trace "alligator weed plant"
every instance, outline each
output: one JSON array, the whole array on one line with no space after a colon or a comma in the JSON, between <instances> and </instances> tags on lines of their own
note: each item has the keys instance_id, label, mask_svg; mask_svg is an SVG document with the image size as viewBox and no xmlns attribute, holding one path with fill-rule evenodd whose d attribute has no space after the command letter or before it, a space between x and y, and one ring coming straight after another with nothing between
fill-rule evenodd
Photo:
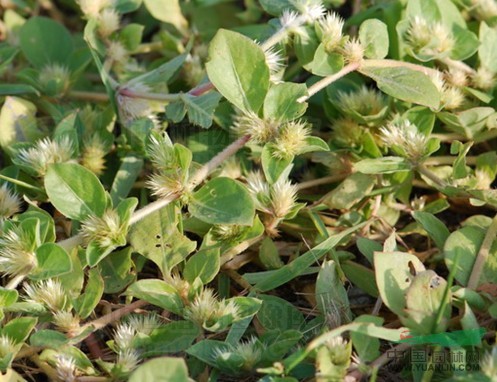
<instances>
[{"instance_id":1,"label":"alligator weed plant","mask_svg":"<svg viewBox=\"0 0 497 382\"><path fill-rule=\"evenodd\" d=\"M497 317L497 206L497 118L495 92L497 77L497 4L486 0L388 0L366 1L322 0L0 0L0 296L0 381L97 381L259 381L263 382L330 381L493 381L497 372L495 325Z\"/></svg>"}]
</instances>

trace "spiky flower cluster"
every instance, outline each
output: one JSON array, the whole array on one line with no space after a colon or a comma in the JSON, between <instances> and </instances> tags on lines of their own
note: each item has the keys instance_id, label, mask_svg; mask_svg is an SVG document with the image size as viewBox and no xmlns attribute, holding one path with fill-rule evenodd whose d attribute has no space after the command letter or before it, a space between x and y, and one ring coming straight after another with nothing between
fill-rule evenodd
<instances>
[{"instance_id":1,"label":"spiky flower cluster","mask_svg":"<svg viewBox=\"0 0 497 382\"><path fill-rule=\"evenodd\" d=\"M77 377L77 372L75 359L73 357L63 354L59 354L56 358L56 362L55 367L58 379L61 381L72 382L76 381Z\"/></svg>"},{"instance_id":2,"label":"spiky flower cluster","mask_svg":"<svg viewBox=\"0 0 497 382\"><path fill-rule=\"evenodd\" d=\"M80 318L76 315L67 310L62 310L53 313L53 322L56 327L62 331L68 334L69 337L73 337L79 334L81 330L80 323Z\"/></svg>"},{"instance_id":3,"label":"spiky flower cluster","mask_svg":"<svg viewBox=\"0 0 497 382\"><path fill-rule=\"evenodd\" d=\"M196 323L200 326L207 327L212 326L220 319L226 316L230 316L235 319L238 317L239 310L237 304L232 300L228 301L223 299L219 300L215 295L213 289L205 288L195 298L191 304L184 308L184 317Z\"/></svg>"},{"instance_id":4,"label":"spiky flower cluster","mask_svg":"<svg viewBox=\"0 0 497 382\"><path fill-rule=\"evenodd\" d=\"M237 240L245 231L246 227L238 225L217 225L212 228L212 233L213 237L217 239L222 241L231 242Z\"/></svg>"},{"instance_id":5,"label":"spiky flower cluster","mask_svg":"<svg viewBox=\"0 0 497 382\"><path fill-rule=\"evenodd\" d=\"M12 276L26 275L37 266L37 261L32 243L31 235L20 226L14 226L0 236L0 272L7 275Z\"/></svg>"},{"instance_id":6,"label":"spiky flower cluster","mask_svg":"<svg viewBox=\"0 0 497 382\"><path fill-rule=\"evenodd\" d=\"M38 176L45 176L48 166L55 163L65 163L72 160L74 153L74 147L73 143L69 137L65 136L64 137L52 140L48 138L41 139L31 148L19 150L17 157L18 164L34 170Z\"/></svg>"},{"instance_id":7,"label":"spiky flower cluster","mask_svg":"<svg viewBox=\"0 0 497 382\"><path fill-rule=\"evenodd\" d=\"M424 154L428 141L428 137L418 132L417 126L406 120L406 121L397 124L391 123L380 129L380 136L385 146L389 148L396 153L409 159L412 161L418 161Z\"/></svg>"},{"instance_id":8,"label":"spiky flower cluster","mask_svg":"<svg viewBox=\"0 0 497 382\"><path fill-rule=\"evenodd\" d=\"M273 119L267 118L262 119L256 114L252 112L247 113L243 113L236 116L234 121L233 128L239 135L250 135L252 141L259 144L263 144L273 139L277 134L280 127L281 123Z\"/></svg>"},{"instance_id":9,"label":"spiky flower cluster","mask_svg":"<svg viewBox=\"0 0 497 382\"><path fill-rule=\"evenodd\" d=\"M342 118L334 121L332 126L333 132L333 143L337 145L342 147L353 148L362 145L362 138L364 135L365 131L363 127L353 120L348 118Z\"/></svg>"},{"instance_id":10,"label":"spiky flower cluster","mask_svg":"<svg viewBox=\"0 0 497 382\"><path fill-rule=\"evenodd\" d=\"M255 203L256 209L269 214L279 219L282 219L291 211L295 205L297 196L297 190L296 186L291 184L288 180L281 178L271 186L268 185L263 178L261 172L251 172L246 176L248 190L251 194Z\"/></svg>"},{"instance_id":11,"label":"spiky flower cluster","mask_svg":"<svg viewBox=\"0 0 497 382\"><path fill-rule=\"evenodd\" d=\"M85 142L81 157L81 164L88 169L97 175L101 175L105 169L105 158L106 152L104 142L100 139L98 135L94 135L94 136Z\"/></svg>"},{"instance_id":12,"label":"spiky flower cluster","mask_svg":"<svg viewBox=\"0 0 497 382\"><path fill-rule=\"evenodd\" d=\"M40 84L44 89L51 94L60 94L65 92L69 88L70 84L70 74L69 70L66 66L56 63L52 63L44 66L40 71L38 79Z\"/></svg>"},{"instance_id":13,"label":"spiky flower cluster","mask_svg":"<svg viewBox=\"0 0 497 382\"><path fill-rule=\"evenodd\" d=\"M282 77L284 65L284 59L280 52L273 47L268 47L263 50L264 52L266 63L269 69L270 75L270 81L274 83L278 83L282 82Z\"/></svg>"},{"instance_id":14,"label":"spiky flower cluster","mask_svg":"<svg viewBox=\"0 0 497 382\"><path fill-rule=\"evenodd\" d=\"M175 194L180 193L184 190L188 176L188 171L183 171L178 154L168 136L165 134L160 138L152 137L151 142L148 148L149 157L157 170L151 177L147 183L153 194L165 198Z\"/></svg>"},{"instance_id":15,"label":"spiky flower cluster","mask_svg":"<svg viewBox=\"0 0 497 382\"><path fill-rule=\"evenodd\" d=\"M311 23L321 18L326 11L325 7L323 5L321 0L298 0L292 3L296 10L285 9L282 14L279 20L281 26L288 34L297 33L302 33L301 27L307 23Z\"/></svg>"},{"instance_id":16,"label":"spiky flower cluster","mask_svg":"<svg viewBox=\"0 0 497 382\"><path fill-rule=\"evenodd\" d=\"M342 53L346 62L351 63L359 63L363 60L365 52L365 47L358 38L351 38L346 41L341 50L341 54Z\"/></svg>"},{"instance_id":17,"label":"spiky flower cluster","mask_svg":"<svg viewBox=\"0 0 497 382\"><path fill-rule=\"evenodd\" d=\"M470 8L471 12L474 16L480 20L485 21L490 20L497 17L497 3L493 0L472 0L471 3L472 3Z\"/></svg>"},{"instance_id":18,"label":"spiky flower cluster","mask_svg":"<svg viewBox=\"0 0 497 382\"><path fill-rule=\"evenodd\" d=\"M278 135L275 139L273 145L273 156L280 159L285 159L290 158L300 153L300 152L306 145L306 139L310 134L310 127L307 123L300 121L294 121L284 124L280 130Z\"/></svg>"},{"instance_id":19,"label":"spiky flower cluster","mask_svg":"<svg viewBox=\"0 0 497 382\"><path fill-rule=\"evenodd\" d=\"M474 86L478 88L486 91L491 89L495 86L496 82L496 78L494 73L485 67L481 65L473 74L471 79Z\"/></svg>"},{"instance_id":20,"label":"spiky flower cluster","mask_svg":"<svg viewBox=\"0 0 497 382\"><path fill-rule=\"evenodd\" d=\"M453 110L459 108L464 103L465 99L463 92L458 87L447 84L441 72L437 72L431 75L431 79L433 83L439 92L441 97L441 103L442 107L448 110Z\"/></svg>"},{"instance_id":21,"label":"spiky flower cluster","mask_svg":"<svg viewBox=\"0 0 497 382\"><path fill-rule=\"evenodd\" d=\"M107 209L100 218L100 216L91 215L82 222L81 233L87 242L88 243L93 241L97 243L100 248L109 248L124 245L126 242L125 236L126 236L128 226L127 222L122 222L117 212L113 209Z\"/></svg>"},{"instance_id":22,"label":"spiky flower cluster","mask_svg":"<svg viewBox=\"0 0 497 382\"><path fill-rule=\"evenodd\" d=\"M373 116L383 111L388 105L388 100L383 94L373 89L371 89L363 85L359 90L351 92L338 91L337 96L337 102L336 106L345 114L349 115L358 113L363 116Z\"/></svg>"},{"instance_id":23,"label":"spiky flower cluster","mask_svg":"<svg viewBox=\"0 0 497 382\"><path fill-rule=\"evenodd\" d=\"M0 358L4 358L10 354L13 353L17 352L17 351L20 346L16 343L14 339L5 334L1 334L3 335L0 335Z\"/></svg>"},{"instance_id":24,"label":"spiky flower cluster","mask_svg":"<svg viewBox=\"0 0 497 382\"><path fill-rule=\"evenodd\" d=\"M318 20L318 25L321 31L322 35L321 39L324 45L326 51L330 53L334 51L344 43L343 29L344 25L344 20L337 14L331 11L322 18Z\"/></svg>"},{"instance_id":25,"label":"spiky flower cluster","mask_svg":"<svg viewBox=\"0 0 497 382\"><path fill-rule=\"evenodd\" d=\"M336 365L340 365L346 363L349 359L349 355L347 349L348 343L342 336L338 336L330 339L331 340L326 341L325 345L328 350L332 363Z\"/></svg>"},{"instance_id":26,"label":"spiky flower cluster","mask_svg":"<svg viewBox=\"0 0 497 382\"><path fill-rule=\"evenodd\" d=\"M245 371L252 371L262 359L263 353L266 347L255 337L251 337L249 340L240 342L235 345L229 345L225 348L217 349L214 356L216 360L222 360L234 357L241 360L241 364L240 368Z\"/></svg>"},{"instance_id":27,"label":"spiky flower cluster","mask_svg":"<svg viewBox=\"0 0 497 382\"><path fill-rule=\"evenodd\" d=\"M8 188L7 184L3 184L0 188L0 219L5 219L10 217L16 213L20 211L21 203L19 197Z\"/></svg>"},{"instance_id":28,"label":"spiky flower cluster","mask_svg":"<svg viewBox=\"0 0 497 382\"><path fill-rule=\"evenodd\" d=\"M145 315L131 315L127 318L127 322L130 327L138 334L151 335L152 331L160 327L162 323L158 315L153 313Z\"/></svg>"},{"instance_id":29,"label":"spiky flower cluster","mask_svg":"<svg viewBox=\"0 0 497 382\"><path fill-rule=\"evenodd\" d=\"M100 35L104 38L108 37L114 32L118 30L120 25L120 17L119 13L115 10L111 8L107 8L102 11L98 16L98 31Z\"/></svg>"},{"instance_id":30,"label":"spiky flower cluster","mask_svg":"<svg viewBox=\"0 0 497 382\"><path fill-rule=\"evenodd\" d=\"M53 312L57 312L66 309L69 303L67 296L68 296L67 292L59 281L53 279L49 279L35 283L24 284L24 290L27 296L25 299L28 302L38 303L43 305Z\"/></svg>"},{"instance_id":31,"label":"spiky flower cluster","mask_svg":"<svg viewBox=\"0 0 497 382\"><path fill-rule=\"evenodd\" d=\"M411 19L406 36L407 42L413 50L415 54L422 57L426 56L426 59L439 58L447 57L451 52L454 47L455 43L450 30L449 30L441 23L430 23L422 17L416 16L415 18Z\"/></svg>"}]
</instances>

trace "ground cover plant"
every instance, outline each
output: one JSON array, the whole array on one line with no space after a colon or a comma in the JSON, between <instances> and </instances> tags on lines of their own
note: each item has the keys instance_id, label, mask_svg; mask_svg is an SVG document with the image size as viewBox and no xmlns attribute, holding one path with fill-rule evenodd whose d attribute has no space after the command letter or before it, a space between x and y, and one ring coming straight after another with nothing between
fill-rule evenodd
<instances>
[{"instance_id":1,"label":"ground cover plant","mask_svg":"<svg viewBox=\"0 0 497 382\"><path fill-rule=\"evenodd\" d=\"M497 172L495 91L497 68L497 4L490 0L395 0L361 1L325 0L0 0L0 275L0 381L360 381L493 381L497 372L497 349L494 345L497 310L497 191L493 188Z\"/></svg>"}]
</instances>

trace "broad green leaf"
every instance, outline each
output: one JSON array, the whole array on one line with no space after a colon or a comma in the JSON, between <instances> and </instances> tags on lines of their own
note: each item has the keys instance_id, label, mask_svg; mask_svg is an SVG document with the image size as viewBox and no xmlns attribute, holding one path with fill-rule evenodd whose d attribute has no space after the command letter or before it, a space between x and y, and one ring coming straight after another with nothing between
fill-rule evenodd
<instances>
[{"instance_id":1,"label":"broad green leaf","mask_svg":"<svg viewBox=\"0 0 497 382\"><path fill-rule=\"evenodd\" d=\"M481 43L478 50L478 55L482 66L488 69L493 73L497 73L497 32L494 28L490 28L485 22L481 22L480 26L479 37Z\"/></svg>"},{"instance_id":2,"label":"broad green leaf","mask_svg":"<svg viewBox=\"0 0 497 382\"><path fill-rule=\"evenodd\" d=\"M264 11L268 13L273 16L280 16L283 11L286 10L295 10L294 1L290 0L280 0L276 1L272 0L260 0L260 5L263 7Z\"/></svg>"},{"instance_id":3,"label":"broad green leaf","mask_svg":"<svg viewBox=\"0 0 497 382\"><path fill-rule=\"evenodd\" d=\"M64 163L60 164L54 164L49 166L44 180L45 184L45 188L51 202L62 214L69 218L77 220L82 220L91 215L101 216L105 210L107 202L105 190L96 176L89 170L78 164L70 163Z\"/></svg>"},{"instance_id":4,"label":"broad green leaf","mask_svg":"<svg viewBox=\"0 0 497 382\"><path fill-rule=\"evenodd\" d=\"M135 339L133 345L137 348L144 358L158 356L169 353L177 353L183 351L189 347L200 334L200 328L196 324L189 321L175 321L154 330L148 336Z\"/></svg>"},{"instance_id":5,"label":"broad green leaf","mask_svg":"<svg viewBox=\"0 0 497 382\"><path fill-rule=\"evenodd\" d=\"M360 161L354 164L353 167L355 171L365 174L386 174L395 173L401 171L410 171L412 167L411 163L404 158L398 157L381 157L383 158L365 159Z\"/></svg>"},{"instance_id":6,"label":"broad green leaf","mask_svg":"<svg viewBox=\"0 0 497 382\"><path fill-rule=\"evenodd\" d=\"M115 9L120 13L124 14L127 13L132 12L138 9L142 3L142 0L119 0L114 3L114 5Z\"/></svg>"},{"instance_id":7,"label":"broad green leaf","mask_svg":"<svg viewBox=\"0 0 497 382\"><path fill-rule=\"evenodd\" d=\"M456 231L452 232L446 241L444 246L445 262L449 271L453 268L457 261L457 266L454 277L461 285L466 286L470 276L473 266L482 243L484 239L486 230L476 226L466 226ZM497 241L494 241L489 251L487 260L484 265L478 285L486 283L497 283Z\"/></svg>"},{"instance_id":8,"label":"broad green leaf","mask_svg":"<svg viewBox=\"0 0 497 382\"><path fill-rule=\"evenodd\" d=\"M38 247L35 252L37 261L37 267L29 274L29 278L35 280L43 280L59 276L71 272L72 268L72 264L71 259L65 250L60 246L54 243L45 243Z\"/></svg>"},{"instance_id":9,"label":"broad green leaf","mask_svg":"<svg viewBox=\"0 0 497 382\"><path fill-rule=\"evenodd\" d=\"M29 94L40 95L39 91L33 87L29 85L23 84L0 84L0 96L11 95L16 95Z\"/></svg>"},{"instance_id":10,"label":"broad green leaf","mask_svg":"<svg viewBox=\"0 0 497 382\"><path fill-rule=\"evenodd\" d=\"M116 293L120 292L132 282L136 279L136 275L132 270L133 263L131 259L132 249L131 247L126 247L125 249L111 253L110 255L106 257L97 265L104 282L104 293L110 294L111 293Z\"/></svg>"},{"instance_id":11,"label":"broad green leaf","mask_svg":"<svg viewBox=\"0 0 497 382\"><path fill-rule=\"evenodd\" d=\"M188 24L181 11L180 4L179 0L143 0L146 7L152 16L158 20L168 23L173 25L180 30L185 29Z\"/></svg>"},{"instance_id":12,"label":"broad green leaf","mask_svg":"<svg viewBox=\"0 0 497 382\"><path fill-rule=\"evenodd\" d=\"M265 237L259 249L259 259L263 265L267 269L276 269L281 268L284 264L279 255L278 249L270 237Z\"/></svg>"},{"instance_id":13,"label":"broad green leaf","mask_svg":"<svg viewBox=\"0 0 497 382\"><path fill-rule=\"evenodd\" d=\"M374 266L377 286L383 301L388 308L393 312L399 315L403 314L406 305L405 298L405 294L415 276L410 272L413 267L417 273L425 270L424 266L416 256L403 252L375 252L374 257Z\"/></svg>"},{"instance_id":14,"label":"broad green leaf","mask_svg":"<svg viewBox=\"0 0 497 382\"><path fill-rule=\"evenodd\" d=\"M55 330L45 329L41 329L34 333L30 338L30 345L36 347L46 347L54 349L57 349L63 346L68 342L68 338L62 333Z\"/></svg>"},{"instance_id":15,"label":"broad green leaf","mask_svg":"<svg viewBox=\"0 0 497 382\"><path fill-rule=\"evenodd\" d=\"M210 59L205 66L210 80L222 95L237 107L246 113L253 112L257 113L263 104L269 85L269 71L262 48L248 38L235 32L220 29L210 44L209 51Z\"/></svg>"},{"instance_id":16,"label":"broad green leaf","mask_svg":"<svg viewBox=\"0 0 497 382\"><path fill-rule=\"evenodd\" d=\"M297 330L302 329L305 323L304 317L300 311L291 303L279 297L268 295L257 295L258 299L262 300L262 304L257 314L257 318L262 326L267 330L276 330L283 331L291 329Z\"/></svg>"},{"instance_id":17,"label":"broad green leaf","mask_svg":"<svg viewBox=\"0 0 497 382\"><path fill-rule=\"evenodd\" d=\"M324 196L323 202L332 209L348 209L368 195L373 188L376 182L376 177L373 175L369 175L358 172L353 174L348 177L328 194Z\"/></svg>"},{"instance_id":18,"label":"broad green leaf","mask_svg":"<svg viewBox=\"0 0 497 382\"><path fill-rule=\"evenodd\" d=\"M0 287L0 307L5 307L11 305L16 302L18 298L18 294L17 290L7 289L3 287Z\"/></svg>"},{"instance_id":19,"label":"broad green leaf","mask_svg":"<svg viewBox=\"0 0 497 382\"><path fill-rule=\"evenodd\" d=\"M273 155L273 146L269 143L264 146L261 156L261 160L264 174L269 184L273 184L276 183L285 170L290 166L294 158L291 156L287 158L279 158Z\"/></svg>"},{"instance_id":20,"label":"broad green leaf","mask_svg":"<svg viewBox=\"0 0 497 382\"><path fill-rule=\"evenodd\" d=\"M88 280L84 292L74 301L75 308L81 318L86 318L92 313L94 308L98 305L103 294L104 288L104 282L99 272L96 268L94 268L89 270Z\"/></svg>"},{"instance_id":21,"label":"broad green leaf","mask_svg":"<svg viewBox=\"0 0 497 382\"><path fill-rule=\"evenodd\" d=\"M389 37L387 27L387 25L378 19L368 19L362 23L359 29L359 38L363 46L365 46L365 56L368 58L377 59L381 59L387 56L389 48Z\"/></svg>"},{"instance_id":22,"label":"broad green leaf","mask_svg":"<svg viewBox=\"0 0 497 382\"><path fill-rule=\"evenodd\" d=\"M11 320L0 329L1 334L9 336L17 344L22 343L27 340L31 331L33 330L37 322L37 318L31 317L19 317Z\"/></svg>"},{"instance_id":23,"label":"broad green leaf","mask_svg":"<svg viewBox=\"0 0 497 382\"><path fill-rule=\"evenodd\" d=\"M322 42L318 47L315 52L314 58L311 64L312 66L312 73L319 76L326 76L334 74L341 70L343 68L344 62L343 55L336 53L330 53L326 52L325 47Z\"/></svg>"},{"instance_id":24,"label":"broad green leaf","mask_svg":"<svg viewBox=\"0 0 497 382\"><path fill-rule=\"evenodd\" d=\"M134 155L128 155L122 159L120 167L114 178L110 193L113 205L117 205L122 200L127 197L132 188L134 183L138 176L143 166L144 160Z\"/></svg>"},{"instance_id":25,"label":"broad green leaf","mask_svg":"<svg viewBox=\"0 0 497 382\"><path fill-rule=\"evenodd\" d=\"M414 211L413 216L416 221L421 224L430 237L433 239L438 248L442 250L445 242L448 237L450 233L448 229L442 221L437 218L433 215L429 213L421 211Z\"/></svg>"},{"instance_id":26,"label":"broad green leaf","mask_svg":"<svg viewBox=\"0 0 497 382\"><path fill-rule=\"evenodd\" d=\"M360 359L366 362L370 362L374 360L380 356L380 342L377 338L366 335L362 333L358 332L351 331L350 335L354 347L357 352ZM369 315L361 315L354 320L354 322L371 323L379 327L383 324L384 320L382 317L375 316Z\"/></svg>"},{"instance_id":27,"label":"broad green leaf","mask_svg":"<svg viewBox=\"0 0 497 382\"><path fill-rule=\"evenodd\" d=\"M49 18L36 16L29 19L21 28L19 34L21 50L30 63L39 68L46 65L58 63L64 65L71 54L73 50L73 45L72 38L68 30L61 24Z\"/></svg>"},{"instance_id":28,"label":"broad green leaf","mask_svg":"<svg viewBox=\"0 0 497 382\"><path fill-rule=\"evenodd\" d=\"M33 141L43 136L37 127L37 122L35 117L36 113L36 106L31 102L21 98L8 96L5 100L0 111L0 144L2 147L6 147L15 142L29 141Z\"/></svg>"},{"instance_id":29,"label":"broad green leaf","mask_svg":"<svg viewBox=\"0 0 497 382\"><path fill-rule=\"evenodd\" d=\"M144 26L136 23L132 23L127 25L121 30L119 35L119 39L123 44L125 48L129 51L134 51L139 45L142 39L143 29L144 31Z\"/></svg>"},{"instance_id":30,"label":"broad green leaf","mask_svg":"<svg viewBox=\"0 0 497 382\"><path fill-rule=\"evenodd\" d=\"M150 360L139 366L129 377L129 382L142 382L146 381L163 382L185 382L189 381L188 374L188 370L184 359L180 358L162 357Z\"/></svg>"},{"instance_id":31,"label":"broad green leaf","mask_svg":"<svg viewBox=\"0 0 497 382\"><path fill-rule=\"evenodd\" d=\"M367 223L362 223L353 227L346 229L339 233L331 236L321 243L297 258L283 267L275 271L271 271L271 277L268 277L256 283L253 290L264 292L277 288L305 272L310 266L325 255L349 235L364 226Z\"/></svg>"},{"instance_id":32,"label":"broad green leaf","mask_svg":"<svg viewBox=\"0 0 497 382\"><path fill-rule=\"evenodd\" d=\"M418 71L405 67L378 67L366 66L361 67L360 72L376 81L378 88L387 94L401 100L429 107L435 109L439 108L440 102L440 95L436 87L428 76Z\"/></svg>"},{"instance_id":33,"label":"broad green leaf","mask_svg":"<svg viewBox=\"0 0 497 382\"><path fill-rule=\"evenodd\" d=\"M337 326L348 323L352 320L352 312L350 309L350 305L346 290L337 272L337 265L335 261L330 260L323 263L316 279L315 296L318 308L323 315L333 317Z\"/></svg>"},{"instance_id":34,"label":"broad green leaf","mask_svg":"<svg viewBox=\"0 0 497 382\"><path fill-rule=\"evenodd\" d=\"M170 205L155 212L149 215L132 226L129 232L129 241L134 251L149 259L155 263L164 275L168 275L173 267L185 260L190 253L195 249L196 243L190 240L178 230L178 226L180 217L174 204Z\"/></svg>"},{"instance_id":35,"label":"broad green leaf","mask_svg":"<svg viewBox=\"0 0 497 382\"><path fill-rule=\"evenodd\" d=\"M208 249L200 251L195 254L187 261L183 273L183 278L192 284L197 277L201 280L204 285L212 281L220 270L220 257L219 248L214 249Z\"/></svg>"},{"instance_id":36,"label":"broad green leaf","mask_svg":"<svg viewBox=\"0 0 497 382\"><path fill-rule=\"evenodd\" d=\"M306 143L304 147L299 151L299 155L310 152L329 151L330 151L330 149L327 143L322 139L318 137L312 136L308 136L310 137L306 137L305 142Z\"/></svg>"},{"instance_id":37,"label":"broad green leaf","mask_svg":"<svg viewBox=\"0 0 497 382\"><path fill-rule=\"evenodd\" d=\"M269 89L264 102L264 117L270 119L270 118L284 122L287 121L293 120L302 116L305 112L307 108L307 103L300 103L296 101L307 94L307 88L305 84L299 84L286 82L274 85Z\"/></svg>"},{"instance_id":38,"label":"broad green leaf","mask_svg":"<svg viewBox=\"0 0 497 382\"><path fill-rule=\"evenodd\" d=\"M215 108L217 107L222 95L216 92L211 92L197 97L186 94L181 96L181 101L185 104L188 115L189 122L200 127L206 128L211 127Z\"/></svg>"},{"instance_id":39,"label":"broad green leaf","mask_svg":"<svg viewBox=\"0 0 497 382\"><path fill-rule=\"evenodd\" d=\"M192 195L189 206L189 210L191 214L201 220L211 224L229 224L248 225L252 224L255 211L254 203L246 188L240 183L230 178L222 177L212 179Z\"/></svg>"},{"instance_id":40,"label":"broad green leaf","mask_svg":"<svg viewBox=\"0 0 497 382\"><path fill-rule=\"evenodd\" d=\"M156 279L144 279L136 282L129 286L126 292L126 294L146 301L153 305L155 305L167 310L176 314L181 314L183 304L175 288L162 280Z\"/></svg>"},{"instance_id":41,"label":"broad green leaf","mask_svg":"<svg viewBox=\"0 0 497 382\"><path fill-rule=\"evenodd\" d=\"M144 84L148 85L152 87L162 83L167 83L171 81L171 80L183 65L187 56L186 54L182 54L170 60L156 68L134 78L128 81L126 85L131 85Z\"/></svg>"}]
</instances>

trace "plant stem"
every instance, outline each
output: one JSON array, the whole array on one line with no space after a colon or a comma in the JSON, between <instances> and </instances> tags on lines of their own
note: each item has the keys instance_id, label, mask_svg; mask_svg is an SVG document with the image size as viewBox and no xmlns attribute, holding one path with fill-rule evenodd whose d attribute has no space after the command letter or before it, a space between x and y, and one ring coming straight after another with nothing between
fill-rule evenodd
<instances>
[{"instance_id":1,"label":"plant stem","mask_svg":"<svg viewBox=\"0 0 497 382\"><path fill-rule=\"evenodd\" d=\"M21 274L16 276L12 279L6 284L5 289L12 289L10 290L16 289L19 284L25 279L26 275L25 274Z\"/></svg>"},{"instance_id":2,"label":"plant stem","mask_svg":"<svg viewBox=\"0 0 497 382\"><path fill-rule=\"evenodd\" d=\"M334 175L302 182L296 185L298 191L305 189L310 188L317 186L322 185L339 182L340 181L346 178L349 174L341 174L337 175Z\"/></svg>"},{"instance_id":3,"label":"plant stem","mask_svg":"<svg viewBox=\"0 0 497 382\"><path fill-rule=\"evenodd\" d=\"M415 64L407 62L400 61L389 59L364 59L361 65L361 68L376 67L380 67L384 68L391 67L404 67L421 72L429 76L439 74L438 70Z\"/></svg>"},{"instance_id":4,"label":"plant stem","mask_svg":"<svg viewBox=\"0 0 497 382\"><path fill-rule=\"evenodd\" d=\"M476 289L484 267L488 258L491 247L497 235L497 213L493 219L486 233L482 244L479 250L477 257L473 266L469 280L467 286L468 289Z\"/></svg>"},{"instance_id":5,"label":"plant stem","mask_svg":"<svg viewBox=\"0 0 497 382\"><path fill-rule=\"evenodd\" d=\"M30 184L17 179L13 178L0 174L0 179L2 179L6 181L19 186L22 187L36 191L40 193L44 193L43 189L40 188L32 185Z\"/></svg>"},{"instance_id":6,"label":"plant stem","mask_svg":"<svg viewBox=\"0 0 497 382\"><path fill-rule=\"evenodd\" d=\"M106 102L110 99L106 93L101 93L86 91L80 91L74 90L67 93L67 97L74 98L72 99L94 102Z\"/></svg>"},{"instance_id":7,"label":"plant stem","mask_svg":"<svg viewBox=\"0 0 497 382\"><path fill-rule=\"evenodd\" d=\"M430 157L426 159L423 163L426 165L452 165L457 158L456 156L433 156L435 157ZM477 157L475 156L466 156L465 160L467 165L476 165Z\"/></svg>"},{"instance_id":8,"label":"plant stem","mask_svg":"<svg viewBox=\"0 0 497 382\"><path fill-rule=\"evenodd\" d=\"M308 95L300 97L296 102L302 103L306 101L311 97L337 80L354 71L358 69L362 65L358 62L354 62L349 64L344 67L338 72L332 75L325 77L314 84L308 88Z\"/></svg>"},{"instance_id":9,"label":"plant stem","mask_svg":"<svg viewBox=\"0 0 497 382\"><path fill-rule=\"evenodd\" d=\"M132 225L136 223L154 212L166 206L177 199L180 195L176 193L172 194L166 198L159 199L138 210L131 216L129 224Z\"/></svg>"},{"instance_id":10,"label":"plant stem","mask_svg":"<svg viewBox=\"0 0 497 382\"><path fill-rule=\"evenodd\" d=\"M469 75L472 75L476 73L476 71L468 65L461 61L454 60L447 57L440 60L438 60L447 66L447 67L456 69L464 72Z\"/></svg>"},{"instance_id":11,"label":"plant stem","mask_svg":"<svg viewBox=\"0 0 497 382\"><path fill-rule=\"evenodd\" d=\"M166 101L170 102L179 100L181 97L181 93L175 94L164 94L147 92L135 91L124 87L118 90L119 94L122 96L130 98L138 98L151 100L162 101Z\"/></svg>"},{"instance_id":12,"label":"plant stem","mask_svg":"<svg viewBox=\"0 0 497 382\"><path fill-rule=\"evenodd\" d=\"M187 93L193 96L198 96L202 95L207 92L215 88L213 84L211 82L207 82L194 88Z\"/></svg>"},{"instance_id":13,"label":"plant stem","mask_svg":"<svg viewBox=\"0 0 497 382\"><path fill-rule=\"evenodd\" d=\"M416 168L419 173L429 179L437 185L437 187L442 188L446 188L447 184L435 174L431 171L423 164L418 164Z\"/></svg>"},{"instance_id":14,"label":"plant stem","mask_svg":"<svg viewBox=\"0 0 497 382\"><path fill-rule=\"evenodd\" d=\"M138 300L136 301L101 317L95 320L89 322L82 326L82 330L92 326L94 332L95 331L101 329L109 324L118 320L122 317L132 312L137 309L141 308L149 304L149 303L143 300Z\"/></svg>"}]
</instances>

